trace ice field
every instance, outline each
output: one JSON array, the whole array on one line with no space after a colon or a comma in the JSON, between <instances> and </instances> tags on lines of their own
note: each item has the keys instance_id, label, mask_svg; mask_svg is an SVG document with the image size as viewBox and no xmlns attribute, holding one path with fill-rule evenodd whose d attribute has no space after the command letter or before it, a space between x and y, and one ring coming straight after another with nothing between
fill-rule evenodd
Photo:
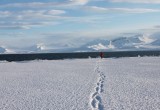
<instances>
[{"instance_id":1,"label":"ice field","mask_svg":"<svg viewBox=\"0 0 160 110\"><path fill-rule=\"evenodd\" d=\"M98 59L100 58L92 59L73 59L45 61L36 61L14 62L10 62L0 61L0 110L160 110L160 57L138 57L136 58L118 58Z\"/></svg>"}]
</instances>

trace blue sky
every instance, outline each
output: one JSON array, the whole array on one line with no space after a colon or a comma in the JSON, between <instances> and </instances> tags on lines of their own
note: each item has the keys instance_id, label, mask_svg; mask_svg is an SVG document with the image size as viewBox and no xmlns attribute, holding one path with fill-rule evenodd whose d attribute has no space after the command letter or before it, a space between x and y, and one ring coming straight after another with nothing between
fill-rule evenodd
<instances>
[{"instance_id":1,"label":"blue sky","mask_svg":"<svg viewBox=\"0 0 160 110\"><path fill-rule=\"evenodd\" d=\"M112 39L120 34L127 33L150 33L154 31L159 31L160 20L160 0L13 0L15 1L7 0L1 0L0 3L0 45L17 47L33 45L38 43L51 44L74 44L80 45L89 40L100 38L105 39Z\"/></svg>"}]
</instances>

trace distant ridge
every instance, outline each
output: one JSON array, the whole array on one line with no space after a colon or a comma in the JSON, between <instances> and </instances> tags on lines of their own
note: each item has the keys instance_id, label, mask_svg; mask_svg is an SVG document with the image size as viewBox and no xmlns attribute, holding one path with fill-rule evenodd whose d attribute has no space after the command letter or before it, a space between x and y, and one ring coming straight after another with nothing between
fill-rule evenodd
<instances>
[{"instance_id":1,"label":"distant ridge","mask_svg":"<svg viewBox=\"0 0 160 110\"><path fill-rule=\"evenodd\" d=\"M76 47L74 45L66 44L49 45L42 43L36 44L28 47L22 48L14 48L8 49L3 46L0 47L0 54L17 53L54 53L79 52L93 52L106 51L104 52L111 51L129 51L146 50L160 50L160 34L146 35L141 34L137 34L129 37L121 36L117 38L111 40L101 39L97 39L90 41L89 41L83 45Z\"/></svg>"}]
</instances>

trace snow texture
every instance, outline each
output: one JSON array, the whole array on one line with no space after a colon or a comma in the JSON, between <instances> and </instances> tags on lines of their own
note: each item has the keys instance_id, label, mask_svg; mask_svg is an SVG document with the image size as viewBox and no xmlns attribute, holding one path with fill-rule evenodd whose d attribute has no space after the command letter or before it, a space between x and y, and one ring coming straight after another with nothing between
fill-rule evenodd
<instances>
[{"instance_id":1,"label":"snow texture","mask_svg":"<svg viewBox=\"0 0 160 110\"><path fill-rule=\"evenodd\" d=\"M107 49L107 47L100 43L97 45L88 46L88 48L93 48L95 50L100 50Z\"/></svg>"},{"instance_id":2,"label":"snow texture","mask_svg":"<svg viewBox=\"0 0 160 110\"><path fill-rule=\"evenodd\" d=\"M138 57L136 58L122 58L116 59L112 58L108 59L77 59L71 60L41 61L10 62L0 61L0 110L159 110L160 108L160 67L160 57Z\"/></svg>"},{"instance_id":3,"label":"snow texture","mask_svg":"<svg viewBox=\"0 0 160 110\"><path fill-rule=\"evenodd\" d=\"M104 91L101 97L102 97L103 104L105 108L103 109L108 110L159 110L160 108L160 58L158 57L153 58L151 57L147 57L143 58L139 57L140 58L132 58L112 59L107 59L102 61L100 65L102 72L104 72L106 77L104 82Z\"/></svg>"}]
</instances>

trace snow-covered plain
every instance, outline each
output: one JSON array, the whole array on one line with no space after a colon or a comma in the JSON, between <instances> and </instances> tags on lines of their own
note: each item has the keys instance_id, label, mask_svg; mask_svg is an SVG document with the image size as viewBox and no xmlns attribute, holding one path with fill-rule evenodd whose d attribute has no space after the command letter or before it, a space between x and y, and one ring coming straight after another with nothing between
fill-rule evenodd
<instances>
[{"instance_id":1,"label":"snow-covered plain","mask_svg":"<svg viewBox=\"0 0 160 110\"><path fill-rule=\"evenodd\" d=\"M44 61L37 61L15 62L0 62L0 110L159 110L160 108L160 57L138 57L136 58L120 58L98 59L100 58L92 59L80 59L66 60Z\"/></svg>"}]
</instances>

